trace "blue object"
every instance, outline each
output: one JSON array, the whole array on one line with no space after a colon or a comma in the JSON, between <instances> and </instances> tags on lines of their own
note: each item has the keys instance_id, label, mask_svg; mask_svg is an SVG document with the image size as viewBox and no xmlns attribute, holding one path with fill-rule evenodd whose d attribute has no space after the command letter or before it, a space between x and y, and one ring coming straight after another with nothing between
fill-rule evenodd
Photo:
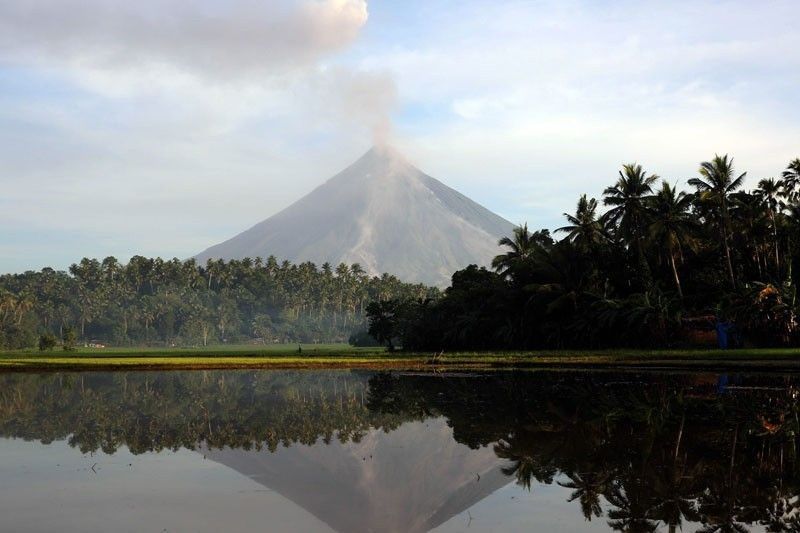
<instances>
[{"instance_id":1,"label":"blue object","mask_svg":"<svg viewBox=\"0 0 800 533\"><path fill-rule=\"evenodd\" d=\"M718 376L717 389L717 393L720 394L726 392L728 385L729 381L728 374L722 374Z\"/></svg>"},{"instance_id":2,"label":"blue object","mask_svg":"<svg viewBox=\"0 0 800 533\"><path fill-rule=\"evenodd\" d=\"M719 349L729 349L729 334L732 327L732 323L725 321L717 321L715 326Z\"/></svg>"}]
</instances>

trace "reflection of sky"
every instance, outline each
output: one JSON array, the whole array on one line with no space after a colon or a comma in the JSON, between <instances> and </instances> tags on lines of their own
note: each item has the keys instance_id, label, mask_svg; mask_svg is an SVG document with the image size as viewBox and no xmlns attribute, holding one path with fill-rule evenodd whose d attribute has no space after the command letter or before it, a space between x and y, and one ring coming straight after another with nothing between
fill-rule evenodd
<instances>
[{"instance_id":1,"label":"reflection of sky","mask_svg":"<svg viewBox=\"0 0 800 533\"><path fill-rule=\"evenodd\" d=\"M596 517L591 521L584 521L576 502L568 502L569 491L557 485L539 485L534 482L530 492L514 484L507 485L472 507L466 512L460 514L434 530L437 533L452 533L470 531L485 531L506 532L504 531L571 533L579 531L596 531L609 532L605 517Z\"/></svg>"},{"instance_id":2,"label":"reflection of sky","mask_svg":"<svg viewBox=\"0 0 800 533\"><path fill-rule=\"evenodd\" d=\"M86 532L195 531L199 532L280 531L324 532L330 529L294 504L246 477L188 450L132 455L123 447L110 457L104 454L84 455L61 440L48 445L3 438L0 442L0 530L12 532L43 531ZM96 463L96 475L90 468Z\"/></svg>"},{"instance_id":3,"label":"reflection of sky","mask_svg":"<svg viewBox=\"0 0 800 533\"><path fill-rule=\"evenodd\" d=\"M527 219L532 227L557 227L582 191L596 196L615 179L619 164L635 160L671 181L684 181L714 152L731 152L740 170L750 170L750 182L778 174L797 153L800 134L800 35L796 27L800 6L795 0L561 1L367 1L368 19L359 10L363 0L319 0L343 19L332 40L307 38L291 44L298 49L272 49L267 39L256 51L242 46L237 26L212 32L219 51L231 46L228 64L253 51L268 65L235 71L194 68L192 50L204 41L182 26L188 3L169 0L118 3L133 14L103 25L105 0L46 0L35 3L56 15L28 17L28 27L2 27L6 11L0 13L0 228L0 272L51 265L62 268L83 255L128 257L133 254L187 257L276 212L357 158L372 143L368 130L339 108L343 84L329 76L333 70L386 75L396 84L398 99L392 110L397 142L421 168L516 223ZM262 18L268 22L307 2L205 1L221 14L224 6L281 10ZM157 29L175 29L161 47L149 48L149 28L124 24L145 18ZM296 67L290 74L267 66L278 57ZM73 5L71 25L57 16ZM26 2L5 2L0 9L12 11ZM304 62L308 46L314 48L313 61ZM93 62L105 53L118 60ZM108 39L106 28L119 27Z\"/></svg>"}]
</instances>

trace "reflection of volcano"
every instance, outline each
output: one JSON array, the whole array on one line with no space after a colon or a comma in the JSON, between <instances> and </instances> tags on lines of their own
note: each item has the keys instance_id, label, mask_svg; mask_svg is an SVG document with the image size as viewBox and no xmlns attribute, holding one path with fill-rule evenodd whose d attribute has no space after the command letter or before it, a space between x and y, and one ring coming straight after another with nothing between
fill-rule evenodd
<instances>
[{"instance_id":1,"label":"reflection of volcano","mask_svg":"<svg viewBox=\"0 0 800 533\"><path fill-rule=\"evenodd\" d=\"M507 463L497 457L490 446L474 450L456 442L444 418L402 424L396 431L370 430L358 443L333 441L329 446L321 442L313 446L293 445L288 448L279 448L275 453L230 449L205 451L209 458L236 470L286 497L335 529L344 532L423 532L434 528L467 509L510 481L500 470Z\"/></svg>"}]
</instances>

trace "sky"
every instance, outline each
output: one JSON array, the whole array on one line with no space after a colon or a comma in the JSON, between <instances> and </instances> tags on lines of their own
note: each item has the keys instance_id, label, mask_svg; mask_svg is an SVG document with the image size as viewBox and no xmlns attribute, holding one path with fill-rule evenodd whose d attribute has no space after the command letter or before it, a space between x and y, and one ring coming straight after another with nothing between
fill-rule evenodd
<instances>
[{"instance_id":1,"label":"sky","mask_svg":"<svg viewBox=\"0 0 800 533\"><path fill-rule=\"evenodd\" d=\"M54 266L62 269L84 256L128 258L135 255L187 258L276 213L351 163L375 143L391 143L423 170L513 222L555 229L583 192L599 197L623 163L636 162L673 183L684 184L715 152L732 154L737 170L748 172L748 187L764 177L778 176L790 160L800 156L800 3L795 0L546 1L232 0L0 0L0 273Z\"/></svg>"}]
</instances>

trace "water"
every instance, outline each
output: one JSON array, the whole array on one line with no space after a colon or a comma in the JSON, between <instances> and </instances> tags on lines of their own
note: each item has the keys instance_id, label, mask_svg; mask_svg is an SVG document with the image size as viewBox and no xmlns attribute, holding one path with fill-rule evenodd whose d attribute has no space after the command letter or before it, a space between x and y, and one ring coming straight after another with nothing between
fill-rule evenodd
<instances>
[{"instance_id":1,"label":"water","mask_svg":"<svg viewBox=\"0 0 800 533\"><path fill-rule=\"evenodd\" d=\"M797 458L799 377L779 375L736 375L703 373L509 372L474 374L414 374L353 371L194 371L0 375L0 531L27 531L298 531L411 532L500 531L800 531L800 463Z\"/></svg>"}]
</instances>

